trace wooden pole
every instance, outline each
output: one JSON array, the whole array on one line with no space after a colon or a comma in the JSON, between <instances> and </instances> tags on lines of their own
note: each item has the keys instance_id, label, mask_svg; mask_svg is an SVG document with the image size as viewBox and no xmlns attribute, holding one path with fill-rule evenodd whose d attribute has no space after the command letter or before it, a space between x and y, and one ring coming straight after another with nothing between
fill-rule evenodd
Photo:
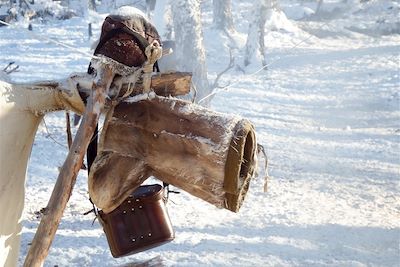
<instances>
[{"instance_id":1,"label":"wooden pole","mask_svg":"<svg viewBox=\"0 0 400 267\"><path fill-rule=\"evenodd\" d=\"M24 267L38 267L42 266L46 258L57 229L62 217L65 208L70 197L79 171L82 165L83 159L88 145L91 139L102 109L105 103L105 97L107 93L114 76L112 68L104 64L102 69L98 70L99 79L93 84L92 91L88 99L83 119L67 157L62 167L50 199L31 245L24 263Z\"/></svg>"},{"instance_id":2,"label":"wooden pole","mask_svg":"<svg viewBox=\"0 0 400 267\"><path fill-rule=\"evenodd\" d=\"M151 88L157 95L166 96L175 96L189 94L192 80L192 74L187 72L173 72L171 73L163 73L152 76L151 81ZM132 95L139 94L143 92L143 84L138 84L133 90ZM126 86L124 85L121 90L122 92Z\"/></svg>"}]
</instances>

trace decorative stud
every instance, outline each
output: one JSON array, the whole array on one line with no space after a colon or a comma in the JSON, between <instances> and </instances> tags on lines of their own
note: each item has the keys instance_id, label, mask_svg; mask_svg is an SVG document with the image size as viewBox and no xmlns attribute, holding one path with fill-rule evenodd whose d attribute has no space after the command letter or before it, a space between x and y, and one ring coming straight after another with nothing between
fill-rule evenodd
<instances>
[{"instance_id":1,"label":"decorative stud","mask_svg":"<svg viewBox=\"0 0 400 267\"><path fill-rule=\"evenodd\" d=\"M124 210L123 213L124 214L128 213Z\"/></svg>"},{"instance_id":2,"label":"decorative stud","mask_svg":"<svg viewBox=\"0 0 400 267\"><path fill-rule=\"evenodd\" d=\"M132 213L135 209L133 208L131 208Z\"/></svg>"},{"instance_id":3,"label":"decorative stud","mask_svg":"<svg viewBox=\"0 0 400 267\"><path fill-rule=\"evenodd\" d=\"M145 237L143 236L139 237L142 239Z\"/></svg>"},{"instance_id":4,"label":"decorative stud","mask_svg":"<svg viewBox=\"0 0 400 267\"><path fill-rule=\"evenodd\" d=\"M131 203L131 200L128 200L128 203Z\"/></svg>"},{"instance_id":5,"label":"decorative stud","mask_svg":"<svg viewBox=\"0 0 400 267\"><path fill-rule=\"evenodd\" d=\"M152 235L153 234L149 233L148 236L151 237Z\"/></svg>"},{"instance_id":6,"label":"decorative stud","mask_svg":"<svg viewBox=\"0 0 400 267\"><path fill-rule=\"evenodd\" d=\"M140 206L139 205L139 209L142 209L144 207Z\"/></svg>"},{"instance_id":7,"label":"decorative stud","mask_svg":"<svg viewBox=\"0 0 400 267\"><path fill-rule=\"evenodd\" d=\"M137 240L134 238L132 238L131 241L134 242Z\"/></svg>"}]
</instances>

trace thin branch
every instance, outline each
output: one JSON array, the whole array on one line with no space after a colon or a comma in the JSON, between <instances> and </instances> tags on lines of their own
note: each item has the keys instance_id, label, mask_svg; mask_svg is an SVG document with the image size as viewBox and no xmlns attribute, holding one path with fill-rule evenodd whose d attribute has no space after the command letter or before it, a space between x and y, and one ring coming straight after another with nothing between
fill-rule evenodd
<instances>
[{"instance_id":1,"label":"thin branch","mask_svg":"<svg viewBox=\"0 0 400 267\"><path fill-rule=\"evenodd\" d=\"M212 88L216 88L219 87L218 84L219 79L221 78L223 74L224 74L235 66L235 60L232 53L232 49L229 50L230 56L230 60L228 65L223 71L219 73L214 81Z\"/></svg>"},{"instance_id":2,"label":"thin branch","mask_svg":"<svg viewBox=\"0 0 400 267\"><path fill-rule=\"evenodd\" d=\"M19 67L19 65L17 65L13 67L12 67L15 63L16 62L11 62L3 69L3 73L4 72L8 75L12 73L13 72L17 72Z\"/></svg>"}]
</instances>

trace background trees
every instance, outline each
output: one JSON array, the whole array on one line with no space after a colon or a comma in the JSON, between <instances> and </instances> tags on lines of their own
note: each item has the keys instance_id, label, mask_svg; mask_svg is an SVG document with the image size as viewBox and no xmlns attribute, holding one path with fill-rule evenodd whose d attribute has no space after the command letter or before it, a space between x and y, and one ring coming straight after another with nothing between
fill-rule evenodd
<instances>
[{"instance_id":1,"label":"background trees","mask_svg":"<svg viewBox=\"0 0 400 267\"><path fill-rule=\"evenodd\" d=\"M48 0L36 0L34 5L32 0L20 0L16 1L0 0L8 6L21 6L34 10L40 6L45 12L37 12L37 16L45 14L60 18L66 18L71 16L59 16L60 12L52 12L57 4L64 8L64 13L73 12L77 15L88 17L88 9L102 13L108 13L122 5L131 5L140 9L153 19L157 27L163 34L163 40L167 40L166 45L174 48L174 54L169 57L169 66L174 65L175 69L193 72L193 81L197 91L197 99L201 99L212 91L207 75L206 52L203 42L203 33L201 7L206 4L213 9L212 21L213 28L227 35L231 43L228 47L236 47L235 56L242 59L238 67L247 66L253 62L259 64L254 57L255 53L260 56L262 66L267 66L265 39L266 23L275 11L279 9L277 0L255 0L252 5L252 10L245 19L249 21L246 42L238 45L232 37L235 33L235 25L232 0L213 0L212 3L198 0L114 0L86 0L82 1L74 0L61 0L56 2ZM317 10L321 8L322 0L308 0L314 3ZM220 52L229 53L226 49ZM297 0L303 4L305 0Z\"/></svg>"},{"instance_id":2,"label":"background trees","mask_svg":"<svg viewBox=\"0 0 400 267\"><path fill-rule=\"evenodd\" d=\"M233 31L234 29L234 24L232 16L231 0L213 0L213 23L216 29L222 30Z\"/></svg>"},{"instance_id":3,"label":"background trees","mask_svg":"<svg viewBox=\"0 0 400 267\"><path fill-rule=\"evenodd\" d=\"M253 12L254 16L250 22L249 27L247 39L245 47L244 65L246 66L250 64L252 56L258 48L260 54L262 58L262 65L265 66L267 65L267 61L265 47L265 26L268 16L272 13L273 9L277 9L277 0L258 0L254 2L253 8Z\"/></svg>"},{"instance_id":4,"label":"background trees","mask_svg":"<svg viewBox=\"0 0 400 267\"><path fill-rule=\"evenodd\" d=\"M200 11L200 2L197 0L176 0L172 2L173 25L175 34L175 45L176 49L174 53L177 61L178 70L189 71L193 72L193 83L197 90L197 99L200 99L207 95L210 91L209 83L207 77L207 71L204 46L203 41L203 36Z\"/></svg>"}]
</instances>

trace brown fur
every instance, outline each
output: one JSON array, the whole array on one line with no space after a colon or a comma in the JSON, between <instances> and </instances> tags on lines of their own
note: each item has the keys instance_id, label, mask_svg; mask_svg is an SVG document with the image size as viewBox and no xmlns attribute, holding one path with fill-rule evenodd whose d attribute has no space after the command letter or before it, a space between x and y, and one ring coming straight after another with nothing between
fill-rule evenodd
<instances>
[{"instance_id":1,"label":"brown fur","mask_svg":"<svg viewBox=\"0 0 400 267\"><path fill-rule=\"evenodd\" d=\"M107 118L101 137L98 155L89 178L89 193L94 203L106 213L114 209L137 187L151 175L180 188L220 208L225 208L237 212L240 207L248 188L248 183L254 171L255 159L255 144L254 129L248 121L235 117L231 117L210 111L202 107L181 100L156 96L151 100L144 100L133 103L121 103L113 111L112 115ZM231 149L233 141L244 146L237 151ZM230 175L226 176L226 166L234 165L236 171L230 171ZM232 157L232 162L227 162L229 152L238 157ZM225 187L230 184L228 192Z\"/></svg>"}]
</instances>

